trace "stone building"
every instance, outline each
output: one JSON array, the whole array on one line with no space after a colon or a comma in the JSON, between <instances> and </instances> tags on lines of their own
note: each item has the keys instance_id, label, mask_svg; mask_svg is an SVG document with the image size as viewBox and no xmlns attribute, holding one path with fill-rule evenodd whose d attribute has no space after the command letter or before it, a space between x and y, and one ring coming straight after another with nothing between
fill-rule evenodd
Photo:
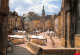
<instances>
[{"instance_id":1,"label":"stone building","mask_svg":"<svg viewBox=\"0 0 80 55\"><path fill-rule=\"evenodd\" d=\"M52 30L55 31L55 21L56 15L52 15L51 19L52 21L51 20L52 23L52 27L53 25Z\"/></svg>"},{"instance_id":2,"label":"stone building","mask_svg":"<svg viewBox=\"0 0 80 55\"><path fill-rule=\"evenodd\" d=\"M61 31L61 36L62 46L67 47L80 47L80 1L78 0L62 0L62 4L61 13L61 29L62 33Z\"/></svg>"},{"instance_id":3,"label":"stone building","mask_svg":"<svg viewBox=\"0 0 80 55\"><path fill-rule=\"evenodd\" d=\"M52 15L47 15L45 18L45 29L48 30L52 30L53 25L52 20Z\"/></svg>"},{"instance_id":4,"label":"stone building","mask_svg":"<svg viewBox=\"0 0 80 55\"><path fill-rule=\"evenodd\" d=\"M38 30L42 29L42 27L41 20L38 19L30 21L29 28L35 31Z\"/></svg>"},{"instance_id":5,"label":"stone building","mask_svg":"<svg viewBox=\"0 0 80 55\"><path fill-rule=\"evenodd\" d=\"M61 35L61 16L56 17L58 18L58 36L60 39Z\"/></svg>"},{"instance_id":6,"label":"stone building","mask_svg":"<svg viewBox=\"0 0 80 55\"><path fill-rule=\"evenodd\" d=\"M0 0L0 55L6 55L6 52L8 40L7 29L8 16L9 10L8 2L10 1L7 0Z\"/></svg>"},{"instance_id":7,"label":"stone building","mask_svg":"<svg viewBox=\"0 0 80 55\"><path fill-rule=\"evenodd\" d=\"M61 38L61 13L59 12L54 19L54 28L55 26L54 32L55 32L57 37Z\"/></svg>"},{"instance_id":8,"label":"stone building","mask_svg":"<svg viewBox=\"0 0 80 55\"><path fill-rule=\"evenodd\" d=\"M31 31L34 31L42 29L42 27L41 16L38 15L33 12L29 12L27 16L26 14L26 17L23 18L25 18L24 21L24 28L26 28L26 26L30 32ZM27 29L26 29L26 30L27 30Z\"/></svg>"},{"instance_id":9,"label":"stone building","mask_svg":"<svg viewBox=\"0 0 80 55\"><path fill-rule=\"evenodd\" d=\"M61 38L62 42L62 45L65 47L80 47L80 39L79 41L80 37L80 14L79 16L80 12L79 6L80 8L79 4L80 6L80 1L78 0L62 0L62 4L61 15L61 19L62 17L61 22L61 28L62 26L61 32L61 36L62 40ZM7 43L8 43L7 39L8 40L7 30L8 16L9 9L8 4L9 1L7 0L0 0L0 55L6 55ZM65 53L65 50L64 53L62 49L62 53L60 49L59 49L62 54L65 54L63 55L67 54L68 55L68 51L67 53ZM50 50L48 50L48 52L46 51L44 52L48 53ZM59 53L60 54L58 51L57 55ZM50 53L52 53L51 51Z\"/></svg>"},{"instance_id":10,"label":"stone building","mask_svg":"<svg viewBox=\"0 0 80 55\"><path fill-rule=\"evenodd\" d=\"M54 29L55 33L58 33L58 18L56 17L54 21L55 22L54 26L55 24L54 28L55 26L55 31Z\"/></svg>"},{"instance_id":11,"label":"stone building","mask_svg":"<svg viewBox=\"0 0 80 55\"><path fill-rule=\"evenodd\" d=\"M21 17L18 16L17 12L13 11L15 12L9 12L8 21L8 31L11 32L12 32L12 30L16 29L14 28L21 29L21 21L20 23Z\"/></svg>"}]
</instances>

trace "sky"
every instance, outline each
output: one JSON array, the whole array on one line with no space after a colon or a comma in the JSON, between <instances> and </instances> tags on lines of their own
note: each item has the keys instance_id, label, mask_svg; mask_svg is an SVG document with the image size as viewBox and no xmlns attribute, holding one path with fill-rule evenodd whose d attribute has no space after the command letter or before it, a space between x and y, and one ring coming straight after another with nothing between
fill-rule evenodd
<instances>
[{"instance_id":1,"label":"sky","mask_svg":"<svg viewBox=\"0 0 80 55\"><path fill-rule=\"evenodd\" d=\"M40 15L41 15L43 6L44 5L46 15L49 15L56 14L60 11L62 2L62 0L9 0L9 3L10 11L13 11L11 12L15 11L20 15L27 14L29 12L34 12Z\"/></svg>"}]
</instances>

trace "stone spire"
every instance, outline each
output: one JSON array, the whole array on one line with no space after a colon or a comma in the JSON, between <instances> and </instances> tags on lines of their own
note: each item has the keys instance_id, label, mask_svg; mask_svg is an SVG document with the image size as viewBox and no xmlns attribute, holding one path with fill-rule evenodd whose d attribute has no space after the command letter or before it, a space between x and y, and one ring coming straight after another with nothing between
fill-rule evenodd
<instances>
[{"instance_id":1,"label":"stone spire","mask_svg":"<svg viewBox=\"0 0 80 55\"><path fill-rule=\"evenodd\" d=\"M43 6L42 13L42 17L45 17L45 13L44 4Z\"/></svg>"}]
</instances>

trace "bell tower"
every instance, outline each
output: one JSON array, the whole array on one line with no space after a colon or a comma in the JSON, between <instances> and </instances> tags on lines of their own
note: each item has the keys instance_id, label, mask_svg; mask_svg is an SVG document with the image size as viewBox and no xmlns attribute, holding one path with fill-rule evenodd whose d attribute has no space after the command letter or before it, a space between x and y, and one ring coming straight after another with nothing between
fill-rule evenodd
<instances>
[{"instance_id":1,"label":"bell tower","mask_svg":"<svg viewBox=\"0 0 80 55\"><path fill-rule=\"evenodd\" d=\"M43 19L45 16L45 11L44 6L43 4L42 15Z\"/></svg>"}]
</instances>

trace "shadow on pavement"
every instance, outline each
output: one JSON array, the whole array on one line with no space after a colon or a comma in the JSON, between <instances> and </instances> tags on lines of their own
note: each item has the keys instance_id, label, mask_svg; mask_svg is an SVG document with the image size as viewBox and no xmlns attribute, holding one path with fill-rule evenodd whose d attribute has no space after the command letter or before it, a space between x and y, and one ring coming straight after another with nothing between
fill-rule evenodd
<instances>
[{"instance_id":1,"label":"shadow on pavement","mask_svg":"<svg viewBox=\"0 0 80 55\"><path fill-rule=\"evenodd\" d=\"M9 55L34 55L30 52L25 48L18 46L14 46L11 51L6 54Z\"/></svg>"}]
</instances>

